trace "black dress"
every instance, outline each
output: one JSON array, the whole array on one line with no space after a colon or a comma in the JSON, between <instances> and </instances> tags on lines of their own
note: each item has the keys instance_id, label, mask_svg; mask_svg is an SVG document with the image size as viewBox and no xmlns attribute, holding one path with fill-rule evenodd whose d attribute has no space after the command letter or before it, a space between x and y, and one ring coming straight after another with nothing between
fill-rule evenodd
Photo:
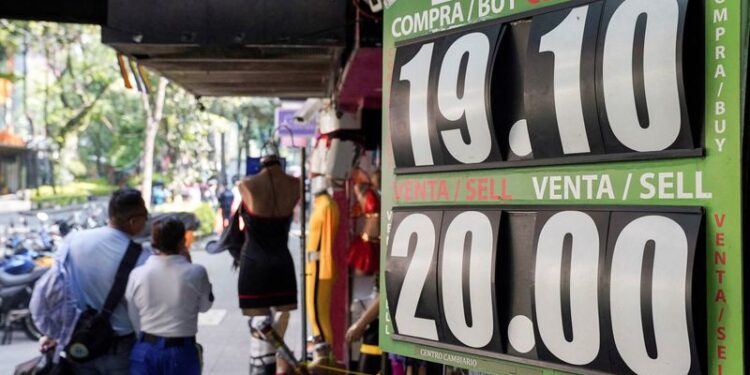
<instances>
[{"instance_id":1,"label":"black dress","mask_svg":"<svg viewBox=\"0 0 750 375\"><path fill-rule=\"evenodd\" d=\"M239 304L241 309L264 308L293 305L297 305L297 285L293 260L288 248L288 236L292 217L263 217L254 215L242 210L242 218L245 224L244 233L245 239L240 258L240 268L238 284Z\"/></svg>"}]
</instances>

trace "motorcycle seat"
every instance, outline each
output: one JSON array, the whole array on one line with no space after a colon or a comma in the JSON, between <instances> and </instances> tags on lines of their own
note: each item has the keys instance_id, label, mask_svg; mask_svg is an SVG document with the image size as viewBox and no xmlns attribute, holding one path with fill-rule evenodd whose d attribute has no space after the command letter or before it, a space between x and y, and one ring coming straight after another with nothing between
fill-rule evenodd
<instances>
[{"instance_id":1,"label":"motorcycle seat","mask_svg":"<svg viewBox=\"0 0 750 375\"><path fill-rule=\"evenodd\" d=\"M33 282L40 278L49 268L47 267L38 267L28 273L20 275L13 275L6 272L0 271L0 285L7 287L28 284Z\"/></svg>"}]
</instances>

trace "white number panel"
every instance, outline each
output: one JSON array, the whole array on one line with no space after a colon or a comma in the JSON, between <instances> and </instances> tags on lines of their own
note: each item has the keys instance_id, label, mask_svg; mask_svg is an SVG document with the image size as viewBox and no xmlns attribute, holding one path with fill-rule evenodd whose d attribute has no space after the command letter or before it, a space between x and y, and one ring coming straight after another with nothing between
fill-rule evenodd
<instances>
[{"instance_id":1,"label":"white number panel","mask_svg":"<svg viewBox=\"0 0 750 375\"><path fill-rule=\"evenodd\" d=\"M397 165L427 167L455 164L472 164L501 161L500 148L496 142L489 110L489 79L501 29L500 24L464 33L451 35L436 41L399 48L396 53L396 65L400 67L394 70L391 103L391 125L394 143L394 149Z\"/></svg>"},{"instance_id":2,"label":"white number panel","mask_svg":"<svg viewBox=\"0 0 750 375\"><path fill-rule=\"evenodd\" d=\"M445 230L441 230L438 272L438 280L441 317L444 329L440 341L479 349L494 350L501 350L501 335L496 326L498 319L494 307L496 303L496 288L495 279L496 271L497 240L500 218L500 211L446 211L443 215Z\"/></svg>"},{"instance_id":3,"label":"white number panel","mask_svg":"<svg viewBox=\"0 0 750 375\"><path fill-rule=\"evenodd\" d=\"M392 322L401 334L433 340L439 340L440 325L438 312L437 285L437 248L439 241L438 235L442 220L442 213L437 211L408 214L400 212L394 212L392 236L389 242L391 248L389 262L390 272L386 273L386 283L392 287L387 288L389 305L401 306L394 315Z\"/></svg>"},{"instance_id":4,"label":"white number panel","mask_svg":"<svg viewBox=\"0 0 750 375\"><path fill-rule=\"evenodd\" d=\"M398 173L434 172L461 169L483 169L522 165L536 165L695 156L701 156L700 136L690 125L700 123L700 117L691 122L687 107L704 107L695 99L688 105L684 71L696 72L695 65L703 56L700 48L685 48L685 31L688 18L688 0L600 0L568 9L556 10L520 20L496 23L445 34L440 37L399 46L396 52L390 99L390 133Z\"/></svg>"},{"instance_id":5,"label":"white number panel","mask_svg":"<svg viewBox=\"0 0 750 375\"><path fill-rule=\"evenodd\" d=\"M580 7L536 16L532 20L527 53L527 61L524 77L524 100L531 144L537 159L574 155L601 154L605 153L596 109L595 70L596 45L602 3L594 3Z\"/></svg>"},{"instance_id":6,"label":"white number panel","mask_svg":"<svg viewBox=\"0 0 750 375\"><path fill-rule=\"evenodd\" d=\"M699 208L600 208L596 207L496 208L483 206L475 208L419 208L395 210L389 237L385 278L387 301L397 340L417 340L431 345L453 347L503 359L550 363L569 368L619 374L703 374L706 354L699 344L704 342L705 300L704 255L695 251L702 238L703 211Z\"/></svg>"}]
</instances>

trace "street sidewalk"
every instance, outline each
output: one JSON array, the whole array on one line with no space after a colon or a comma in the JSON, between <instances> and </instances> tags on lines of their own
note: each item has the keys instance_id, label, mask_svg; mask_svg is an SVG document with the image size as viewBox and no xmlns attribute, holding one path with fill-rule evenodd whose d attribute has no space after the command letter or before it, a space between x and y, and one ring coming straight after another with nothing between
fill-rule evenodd
<instances>
[{"instance_id":1,"label":"street sidewalk","mask_svg":"<svg viewBox=\"0 0 750 375\"><path fill-rule=\"evenodd\" d=\"M198 340L204 347L204 375L244 375L249 373L249 359L250 335L246 317L242 315L238 307L237 296L237 272L231 269L232 260L228 253L212 255L200 249L206 241L197 241L191 252L195 263L204 265L207 269L216 299L211 310L200 317ZM12 346L0 346L0 374L12 374L16 365L36 356L38 345L25 337L22 332L16 332ZM290 322L286 334L287 344L294 350L299 350L301 337L299 320L300 314L297 309L291 313ZM295 260L295 265L298 266L299 238L291 236L289 243L289 248Z\"/></svg>"}]
</instances>

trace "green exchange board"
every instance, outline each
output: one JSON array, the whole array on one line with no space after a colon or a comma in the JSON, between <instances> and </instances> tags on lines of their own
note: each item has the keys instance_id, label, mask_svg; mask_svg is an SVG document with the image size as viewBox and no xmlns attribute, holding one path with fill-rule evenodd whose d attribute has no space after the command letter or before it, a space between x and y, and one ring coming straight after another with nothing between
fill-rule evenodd
<instances>
[{"instance_id":1,"label":"green exchange board","mask_svg":"<svg viewBox=\"0 0 750 375\"><path fill-rule=\"evenodd\" d=\"M380 344L385 351L489 373L536 374L547 373L744 374L742 231L742 124L747 48L747 3L740 0L386 0L384 31L384 86L383 219L387 234L382 250Z\"/></svg>"}]
</instances>

